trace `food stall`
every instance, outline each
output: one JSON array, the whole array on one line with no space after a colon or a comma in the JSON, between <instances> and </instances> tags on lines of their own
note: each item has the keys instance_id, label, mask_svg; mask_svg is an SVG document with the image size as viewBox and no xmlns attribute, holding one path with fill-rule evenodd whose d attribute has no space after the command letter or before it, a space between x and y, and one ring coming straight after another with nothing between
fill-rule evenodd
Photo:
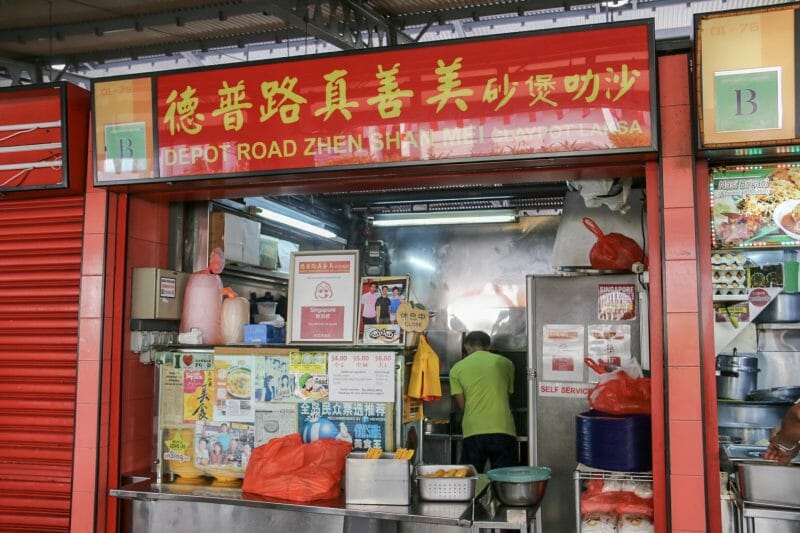
<instances>
[{"instance_id":1,"label":"food stall","mask_svg":"<svg viewBox=\"0 0 800 533\"><path fill-rule=\"evenodd\" d=\"M800 470L793 465L783 466L762 459L770 440L790 406L800 398L800 359L797 255L800 238L796 225L800 196L798 164L794 155L799 141L795 112L797 89L791 80L780 81L780 73L796 72L797 60L771 51L760 57L743 57L730 50L746 50L756 42L770 46L792 45L796 31L797 6L725 13L698 17L698 86L702 150L709 161L710 251L704 259L708 290L712 291L715 370L714 398L706 398L706 404L715 404L718 447L709 441L709 450L718 449L721 471L722 514L724 531L798 531L798 502L779 495L793 493L800 482ZM737 112L736 96L751 91L758 107ZM719 29L743 22L744 32L736 36Z\"/></svg>"},{"instance_id":2,"label":"food stall","mask_svg":"<svg viewBox=\"0 0 800 533\"><path fill-rule=\"evenodd\" d=\"M304 79L292 77L294 61L96 81L94 137L97 187L130 195L130 220L152 208L163 216L169 201L168 227L154 255L132 254L124 269L164 269L146 289L157 293L144 301L175 300L180 280L162 276L169 269L191 277L215 272L208 259L221 244L227 261L219 276L239 295L249 295L251 309L241 342L199 341L190 328L175 328L175 316L131 316L131 373L150 363L158 377L153 428L143 426L123 442L121 455L136 458L129 474L139 482L114 488L112 495L125 501L126 527L154 527L188 507L220 503L224 512L276 514L274 520L311 520L341 517L340 528L357 519L466 527L530 528L534 506L500 506L493 490L475 486L466 502L428 501L410 484L409 503L387 511L382 503L348 503L347 494L335 502L296 505L273 498L253 498L236 485L246 467L201 464L231 432L252 454L267 433L296 432L311 443L319 436L351 435L357 453L369 449L355 416L380 429L382 449L416 448L415 462L437 463L424 455L435 435L423 435L421 418L401 393L417 343L412 332L359 313L359 304L373 283L432 310L431 322L424 328L444 364L437 377L446 390L447 366L460 358L459 334L478 328L491 332L498 349L516 365L514 406L520 459L534 466L548 466L531 446L528 394L539 387L528 358L529 341L525 274L552 274L554 250L580 241L580 259L556 264L561 270L592 270L587 251L604 232L626 231L642 250L659 226L651 217L656 196L641 193L656 180L655 151L653 42L651 24L619 24L582 39L589 47L576 74L573 63L551 67L547 54L577 53L571 37L546 33L520 36L518 56L510 57L505 42L491 40L302 59ZM354 372L388 354L397 362L392 397L378 401L332 395L343 378L335 362ZM641 358L639 325L648 320L650 303L626 290L637 285L647 292L646 274L610 284L594 301L623 297L636 307L636 326L618 327L627 358ZM544 387L567 383L550 401L561 403L584 398L592 375L562 366L560 357ZM584 203L584 197L602 200L592 207L595 224L577 234L559 231L566 197ZM535 521L538 528L571 527L581 510ZM362 72L364 63L377 63L377 79L347 84L344 75ZM580 328L600 331L593 323L633 319L612 316L610 303ZM556 472L560 492L573 490L574 461ZM122 125L135 149L117 153L109 143ZM121 406L122 419L148 420L141 403ZM328 400L297 395L309 386L330 387ZM503 226L466 225L473 215L498 217ZM276 314L286 321L285 344L269 342L279 325ZM448 393L441 404L449 424L457 424ZM345 403L362 403L364 414L344 415ZM429 49L454 61L437 60L430 78ZM319 355L319 367L302 369L302 359ZM511 79L515 61L524 66L525 79ZM431 230L398 225L422 218ZM611 339L598 339L590 349L612 349ZM486 78L481 66L489 63L498 76ZM544 55L530 66L529 48ZM459 432L451 425L446 438L458 442ZM265 122L283 123L267 136ZM248 326L267 326L248 338ZM152 451L139 448L142 440L153 441ZM398 81L412 94L394 92ZM235 384L249 375L250 389ZM606 202L611 196L622 200L611 208ZM214 389L216 401L204 395L203 390ZM140 287L127 286L133 300ZM387 68L402 59L403 70ZM451 453L443 465L457 462Z\"/></svg>"}]
</instances>

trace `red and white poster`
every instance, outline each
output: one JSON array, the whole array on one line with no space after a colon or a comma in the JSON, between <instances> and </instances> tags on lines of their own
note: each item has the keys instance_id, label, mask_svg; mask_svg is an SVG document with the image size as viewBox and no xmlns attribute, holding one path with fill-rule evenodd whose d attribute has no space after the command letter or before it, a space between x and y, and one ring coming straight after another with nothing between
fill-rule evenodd
<instances>
[{"instance_id":1,"label":"red and white poster","mask_svg":"<svg viewBox=\"0 0 800 533\"><path fill-rule=\"evenodd\" d=\"M355 336L355 298L357 287L358 251L349 251L305 252L292 253L292 265L290 281L288 336L288 342L334 343L353 343Z\"/></svg>"},{"instance_id":2,"label":"red and white poster","mask_svg":"<svg viewBox=\"0 0 800 533\"><path fill-rule=\"evenodd\" d=\"M585 352L584 347L585 327L581 325L548 324L543 327L542 365L542 379L546 381L582 381L584 374L583 360Z\"/></svg>"}]
</instances>

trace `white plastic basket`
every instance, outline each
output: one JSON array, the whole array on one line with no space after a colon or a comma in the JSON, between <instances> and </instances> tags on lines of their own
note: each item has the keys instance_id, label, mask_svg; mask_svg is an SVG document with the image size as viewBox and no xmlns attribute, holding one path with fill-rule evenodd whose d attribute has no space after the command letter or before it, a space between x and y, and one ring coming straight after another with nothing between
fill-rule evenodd
<instances>
[{"instance_id":1,"label":"white plastic basket","mask_svg":"<svg viewBox=\"0 0 800 533\"><path fill-rule=\"evenodd\" d=\"M420 499L430 501L467 501L474 498L478 475L474 467L466 465L418 465L416 469L416 479L418 483ZM469 474L465 477L444 477L436 478L424 476L434 473L438 470L449 470L467 467Z\"/></svg>"}]
</instances>

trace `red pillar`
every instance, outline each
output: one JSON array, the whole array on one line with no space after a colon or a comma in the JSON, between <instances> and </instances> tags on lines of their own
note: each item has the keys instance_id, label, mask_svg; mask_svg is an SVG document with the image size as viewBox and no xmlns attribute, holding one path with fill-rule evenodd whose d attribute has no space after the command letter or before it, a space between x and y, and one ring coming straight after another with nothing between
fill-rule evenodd
<instances>
[{"instance_id":1,"label":"red pillar","mask_svg":"<svg viewBox=\"0 0 800 533\"><path fill-rule=\"evenodd\" d=\"M698 254L700 239L709 232L707 220L701 215L707 211L697 204L699 198L694 191L706 186L704 176L695 174L691 101L689 97L689 57L687 53L659 57L659 99L661 132L661 164L664 284L665 340L665 380L667 395L666 421L668 502L669 529L674 532L700 532L721 530L718 491L719 478L712 464L705 464L706 443L703 402L704 369L701 350L704 314L702 275L698 266L704 262Z\"/></svg>"}]
</instances>

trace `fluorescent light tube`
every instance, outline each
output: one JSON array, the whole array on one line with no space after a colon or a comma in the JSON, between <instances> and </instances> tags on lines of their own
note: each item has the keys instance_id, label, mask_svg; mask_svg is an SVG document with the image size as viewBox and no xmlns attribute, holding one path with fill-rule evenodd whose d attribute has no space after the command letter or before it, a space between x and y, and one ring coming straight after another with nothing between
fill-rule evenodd
<instances>
[{"instance_id":1,"label":"fluorescent light tube","mask_svg":"<svg viewBox=\"0 0 800 533\"><path fill-rule=\"evenodd\" d=\"M336 234L326 229L285 215L271 210L258 207L259 216L269 221L278 223L328 239L338 238Z\"/></svg>"},{"instance_id":2,"label":"fluorescent light tube","mask_svg":"<svg viewBox=\"0 0 800 533\"><path fill-rule=\"evenodd\" d=\"M505 209L468 212L436 212L414 213L402 213L377 215L373 221L373 225L377 227L389 227L435 225L466 224L491 223L506 223L516 221L517 215L516 210Z\"/></svg>"}]
</instances>

